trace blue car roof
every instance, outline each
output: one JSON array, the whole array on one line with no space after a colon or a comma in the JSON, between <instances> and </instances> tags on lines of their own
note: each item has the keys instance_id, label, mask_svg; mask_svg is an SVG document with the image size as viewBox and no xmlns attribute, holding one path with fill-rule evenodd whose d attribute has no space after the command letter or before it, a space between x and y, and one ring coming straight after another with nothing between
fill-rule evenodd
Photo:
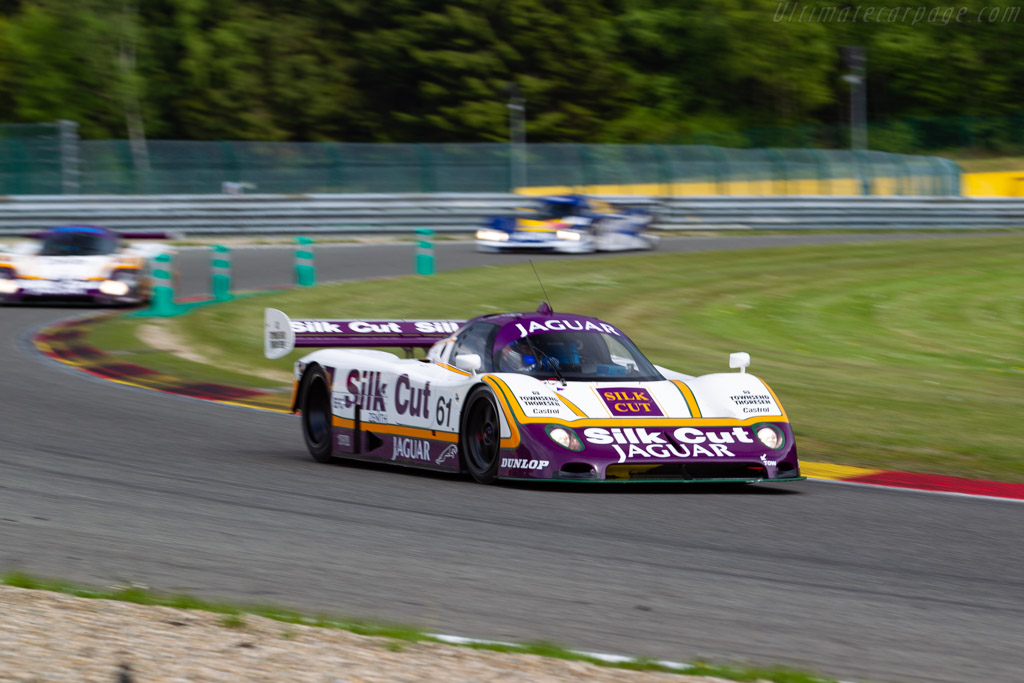
<instances>
[{"instance_id":1,"label":"blue car roof","mask_svg":"<svg viewBox=\"0 0 1024 683\"><path fill-rule=\"evenodd\" d=\"M97 234L103 235L114 234L113 232L108 229L96 226L78 225L68 225L66 226L58 226L50 229L48 232L61 233L74 233Z\"/></svg>"},{"instance_id":2,"label":"blue car roof","mask_svg":"<svg viewBox=\"0 0 1024 683\"><path fill-rule=\"evenodd\" d=\"M557 204L564 204L576 206L586 206L586 201L584 197L573 195L569 196L564 196L548 197L543 199L544 203Z\"/></svg>"}]
</instances>

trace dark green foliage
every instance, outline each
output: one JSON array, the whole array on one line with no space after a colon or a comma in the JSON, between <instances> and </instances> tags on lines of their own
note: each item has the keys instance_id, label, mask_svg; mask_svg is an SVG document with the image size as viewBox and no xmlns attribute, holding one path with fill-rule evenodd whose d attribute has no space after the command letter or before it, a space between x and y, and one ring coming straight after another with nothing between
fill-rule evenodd
<instances>
[{"instance_id":1,"label":"dark green foliage","mask_svg":"<svg viewBox=\"0 0 1024 683\"><path fill-rule=\"evenodd\" d=\"M856 43L867 48L869 119L903 122L878 128L879 141L892 150L970 146L1000 150L1022 142L1021 118L1009 116L1024 108L1024 41L1019 40L1024 14L1009 1L968 3L959 16L916 16L934 5L908 2L900 20L851 20L849 5L769 0L298 0L0 0L0 122L79 121L85 138L128 138L130 125L150 138L438 142L505 141L508 136L508 87L516 82L527 104L527 139L534 142L637 142L801 145L842 144L843 132L805 124L845 125L848 93L838 48ZM933 132L913 116L1007 117ZM818 12L812 19L791 11L803 8Z\"/></svg>"}]
</instances>

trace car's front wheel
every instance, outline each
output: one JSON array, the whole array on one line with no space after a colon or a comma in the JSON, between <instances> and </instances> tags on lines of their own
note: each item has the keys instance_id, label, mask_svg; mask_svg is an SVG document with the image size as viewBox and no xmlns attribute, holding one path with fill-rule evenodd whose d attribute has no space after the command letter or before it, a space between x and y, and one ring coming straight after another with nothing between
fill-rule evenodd
<instances>
[{"instance_id":1,"label":"car's front wheel","mask_svg":"<svg viewBox=\"0 0 1024 683\"><path fill-rule=\"evenodd\" d=\"M497 403L490 388L482 386L473 390L468 397L462 415L460 434L461 445L460 450L465 468L476 481L482 483L491 483L496 479L500 461L500 422Z\"/></svg>"},{"instance_id":2,"label":"car's front wheel","mask_svg":"<svg viewBox=\"0 0 1024 683\"><path fill-rule=\"evenodd\" d=\"M332 454L332 425L331 390L328 378L322 367L314 364L306 370L301 385L298 406L300 411L304 440L311 455L316 462L327 463L336 461Z\"/></svg>"}]
</instances>

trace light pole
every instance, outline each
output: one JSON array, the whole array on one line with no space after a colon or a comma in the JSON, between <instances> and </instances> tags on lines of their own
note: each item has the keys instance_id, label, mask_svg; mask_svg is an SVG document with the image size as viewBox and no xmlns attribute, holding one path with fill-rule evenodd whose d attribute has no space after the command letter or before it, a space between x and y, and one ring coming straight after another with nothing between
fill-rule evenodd
<instances>
[{"instance_id":1,"label":"light pole","mask_svg":"<svg viewBox=\"0 0 1024 683\"><path fill-rule=\"evenodd\" d=\"M843 59L849 72L841 78L850 85L850 143L853 150L867 150L866 107L866 52L863 46L847 46L842 48Z\"/></svg>"},{"instance_id":2,"label":"light pole","mask_svg":"<svg viewBox=\"0 0 1024 683\"><path fill-rule=\"evenodd\" d=\"M518 188L526 187L526 158L525 101L516 82L511 82L508 87L509 135L509 169L510 191L514 192Z\"/></svg>"}]
</instances>

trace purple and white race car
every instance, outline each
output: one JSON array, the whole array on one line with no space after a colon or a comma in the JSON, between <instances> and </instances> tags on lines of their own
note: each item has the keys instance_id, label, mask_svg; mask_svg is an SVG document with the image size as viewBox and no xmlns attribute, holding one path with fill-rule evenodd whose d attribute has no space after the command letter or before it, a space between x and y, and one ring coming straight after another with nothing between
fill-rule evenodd
<instances>
[{"instance_id":1,"label":"purple and white race car","mask_svg":"<svg viewBox=\"0 0 1024 683\"><path fill-rule=\"evenodd\" d=\"M125 305L145 303L150 299L153 284L152 261L161 254L172 252L164 243L136 244L128 239L168 239L165 233L121 233L102 227L83 225L68 225L53 228L33 236L36 240L23 242L10 249L0 245L0 303L59 301L86 302L104 305Z\"/></svg>"},{"instance_id":2,"label":"purple and white race car","mask_svg":"<svg viewBox=\"0 0 1024 683\"><path fill-rule=\"evenodd\" d=\"M748 353L732 353L729 364L739 372L691 376L653 365L618 327L592 317L555 313L543 302L536 312L483 315L468 321L291 319L278 309L265 310L265 355L280 359L296 347L329 347L305 355L296 362L292 410L300 413L306 446L315 460L357 459L468 474L483 484L502 479L596 482L786 482L802 480L793 433L785 411L768 385L745 370L750 361ZM424 348L425 358L404 358L367 347Z\"/></svg>"}]
</instances>

